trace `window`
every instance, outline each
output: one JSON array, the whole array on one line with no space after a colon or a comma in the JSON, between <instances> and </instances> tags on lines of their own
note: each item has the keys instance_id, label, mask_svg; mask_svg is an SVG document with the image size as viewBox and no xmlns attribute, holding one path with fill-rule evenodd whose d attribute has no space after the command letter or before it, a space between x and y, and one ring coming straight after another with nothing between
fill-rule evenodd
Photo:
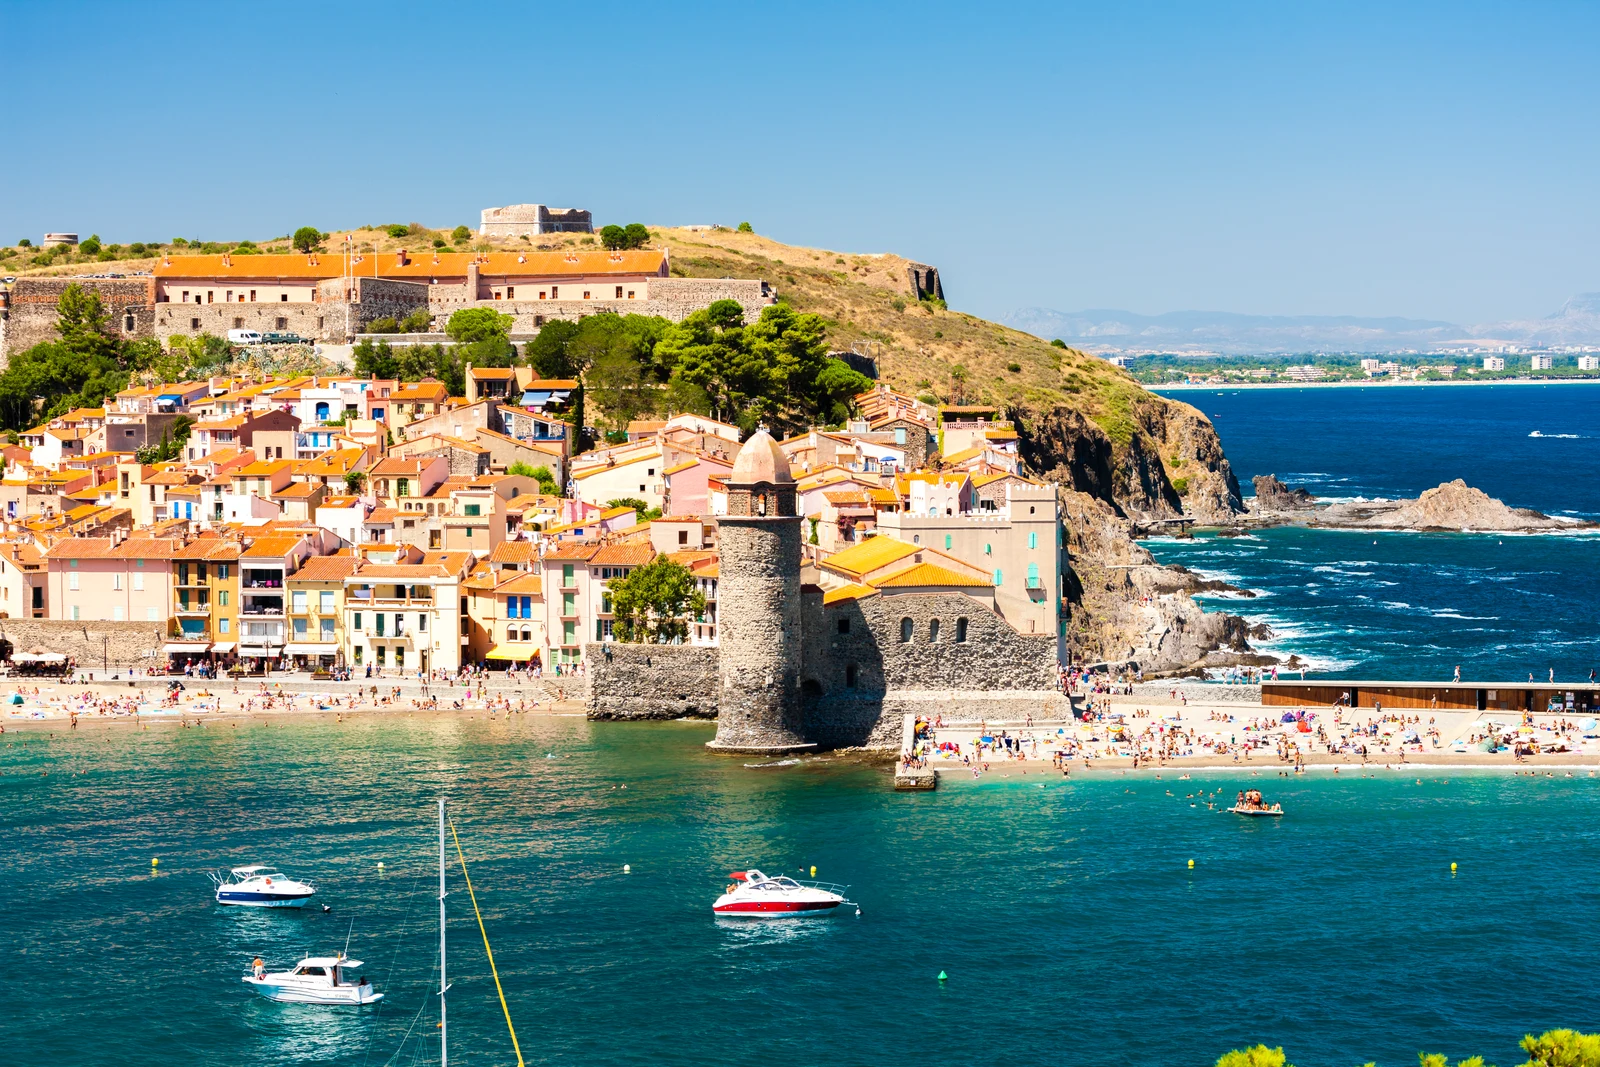
<instances>
[{"instance_id":1,"label":"window","mask_svg":"<svg viewBox=\"0 0 1600 1067\"><path fill-rule=\"evenodd\" d=\"M901 619L900 630L900 641L903 643L910 643L913 637L914 625L913 620L909 617L905 617Z\"/></svg>"},{"instance_id":2,"label":"window","mask_svg":"<svg viewBox=\"0 0 1600 1067\"><path fill-rule=\"evenodd\" d=\"M678 545L687 545L688 541L688 530L678 530Z\"/></svg>"},{"instance_id":3,"label":"window","mask_svg":"<svg viewBox=\"0 0 1600 1067\"><path fill-rule=\"evenodd\" d=\"M122 588L122 576L119 572L118 574L113 574L113 589L119 592Z\"/></svg>"},{"instance_id":4,"label":"window","mask_svg":"<svg viewBox=\"0 0 1600 1067\"><path fill-rule=\"evenodd\" d=\"M964 643L967 641L968 621L966 617L961 617L956 620L955 639L955 643Z\"/></svg>"},{"instance_id":5,"label":"window","mask_svg":"<svg viewBox=\"0 0 1600 1067\"><path fill-rule=\"evenodd\" d=\"M306 619L302 618L296 618L292 620L294 635L297 640L303 640L307 637L308 624Z\"/></svg>"},{"instance_id":6,"label":"window","mask_svg":"<svg viewBox=\"0 0 1600 1067\"><path fill-rule=\"evenodd\" d=\"M240 329L244 327L244 321L243 317L233 317L233 328Z\"/></svg>"},{"instance_id":7,"label":"window","mask_svg":"<svg viewBox=\"0 0 1600 1067\"><path fill-rule=\"evenodd\" d=\"M409 480L405 478L396 479L396 497L409 497Z\"/></svg>"},{"instance_id":8,"label":"window","mask_svg":"<svg viewBox=\"0 0 1600 1067\"><path fill-rule=\"evenodd\" d=\"M386 665L386 646L378 646L375 650L375 661L377 666L382 667Z\"/></svg>"},{"instance_id":9,"label":"window","mask_svg":"<svg viewBox=\"0 0 1600 1067\"><path fill-rule=\"evenodd\" d=\"M913 544L920 544L920 534L913 534Z\"/></svg>"},{"instance_id":10,"label":"window","mask_svg":"<svg viewBox=\"0 0 1600 1067\"><path fill-rule=\"evenodd\" d=\"M359 631L363 629L363 618L361 612L354 612L352 619L352 628Z\"/></svg>"},{"instance_id":11,"label":"window","mask_svg":"<svg viewBox=\"0 0 1600 1067\"><path fill-rule=\"evenodd\" d=\"M615 299L621 299L623 296L623 287L619 285L615 287Z\"/></svg>"},{"instance_id":12,"label":"window","mask_svg":"<svg viewBox=\"0 0 1600 1067\"><path fill-rule=\"evenodd\" d=\"M289 296L287 292L280 294L280 302L288 302ZM287 323L286 319L279 318L280 328L286 327Z\"/></svg>"},{"instance_id":13,"label":"window","mask_svg":"<svg viewBox=\"0 0 1600 1067\"><path fill-rule=\"evenodd\" d=\"M320 593L320 614L325 615L332 615L335 609L334 593L330 590L325 590Z\"/></svg>"},{"instance_id":14,"label":"window","mask_svg":"<svg viewBox=\"0 0 1600 1067\"><path fill-rule=\"evenodd\" d=\"M627 291L627 299L634 299L635 295L635 291L631 289Z\"/></svg>"},{"instance_id":15,"label":"window","mask_svg":"<svg viewBox=\"0 0 1600 1067\"><path fill-rule=\"evenodd\" d=\"M846 617L841 617L837 623L837 630L839 634L848 634L850 631L850 620Z\"/></svg>"},{"instance_id":16,"label":"window","mask_svg":"<svg viewBox=\"0 0 1600 1067\"><path fill-rule=\"evenodd\" d=\"M79 577L78 573L73 572L68 574L68 589L72 591L79 591Z\"/></svg>"},{"instance_id":17,"label":"window","mask_svg":"<svg viewBox=\"0 0 1600 1067\"><path fill-rule=\"evenodd\" d=\"M944 548L949 551L952 547L952 535L946 533Z\"/></svg>"},{"instance_id":18,"label":"window","mask_svg":"<svg viewBox=\"0 0 1600 1067\"><path fill-rule=\"evenodd\" d=\"M417 621L417 632L422 633L427 631L428 616L425 614L418 614Z\"/></svg>"},{"instance_id":19,"label":"window","mask_svg":"<svg viewBox=\"0 0 1600 1067\"><path fill-rule=\"evenodd\" d=\"M230 591L225 589L219 591L218 595L219 599L219 605L225 607L229 605L230 597Z\"/></svg>"},{"instance_id":20,"label":"window","mask_svg":"<svg viewBox=\"0 0 1600 1067\"><path fill-rule=\"evenodd\" d=\"M507 286L506 291L506 299L510 300L515 298L515 286Z\"/></svg>"},{"instance_id":21,"label":"window","mask_svg":"<svg viewBox=\"0 0 1600 1067\"><path fill-rule=\"evenodd\" d=\"M201 320L197 317L192 317L190 320L190 326L192 330L199 331L201 324Z\"/></svg>"},{"instance_id":22,"label":"window","mask_svg":"<svg viewBox=\"0 0 1600 1067\"><path fill-rule=\"evenodd\" d=\"M847 663L845 671L845 684L847 688L855 688L857 684L858 671L856 663Z\"/></svg>"},{"instance_id":23,"label":"window","mask_svg":"<svg viewBox=\"0 0 1600 1067\"><path fill-rule=\"evenodd\" d=\"M275 325L277 330L287 330L288 321L286 317L280 317L275 318Z\"/></svg>"},{"instance_id":24,"label":"window","mask_svg":"<svg viewBox=\"0 0 1600 1067\"><path fill-rule=\"evenodd\" d=\"M158 610L155 606L146 607L146 621L158 621Z\"/></svg>"},{"instance_id":25,"label":"window","mask_svg":"<svg viewBox=\"0 0 1600 1067\"><path fill-rule=\"evenodd\" d=\"M114 605L113 608L112 617L113 621L124 621L124 609L122 605Z\"/></svg>"},{"instance_id":26,"label":"window","mask_svg":"<svg viewBox=\"0 0 1600 1067\"><path fill-rule=\"evenodd\" d=\"M463 504L463 514L467 517L478 517L481 513L481 505L476 503Z\"/></svg>"},{"instance_id":27,"label":"window","mask_svg":"<svg viewBox=\"0 0 1600 1067\"><path fill-rule=\"evenodd\" d=\"M220 618L218 624L219 634L226 634L230 633L231 627L231 620L227 618Z\"/></svg>"},{"instance_id":28,"label":"window","mask_svg":"<svg viewBox=\"0 0 1600 1067\"><path fill-rule=\"evenodd\" d=\"M576 615L575 598L575 593L568 592L563 594L562 614L569 617Z\"/></svg>"},{"instance_id":29,"label":"window","mask_svg":"<svg viewBox=\"0 0 1600 1067\"><path fill-rule=\"evenodd\" d=\"M571 587L574 580L574 569L572 564L563 564L562 569L562 577L563 587Z\"/></svg>"},{"instance_id":30,"label":"window","mask_svg":"<svg viewBox=\"0 0 1600 1067\"><path fill-rule=\"evenodd\" d=\"M364 648L360 645L355 645L353 659L355 666L361 666L363 663L363 656Z\"/></svg>"},{"instance_id":31,"label":"window","mask_svg":"<svg viewBox=\"0 0 1600 1067\"><path fill-rule=\"evenodd\" d=\"M992 545L987 543L986 543L984 547L984 554L987 556L992 554Z\"/></svg>"},{"instance_id":32,"label":"window","mask_svg":"<svg viewBox=\"0 0 1600 1067\"><path fill-rule=\"evenodd\" d=\"M80 618L80 609L78 605L73 605L71 608L71 619L77 622Z\"/></svg>"},{"instance_id":33,"label":"window","mask_svg":"<svg viewBox=\"0 0 1600 1067\"><path fill-rule=\"evenodd\" d=\"M374 612L374 619L375 626L374 633L380 638L385 636L386 619L387 617L384 613L378 612Z\"/></svg>"},{"instance_id":34,"label":"window","mask_svg":"<svg viewBox=\"0 0 1600 1067\"><path fill-rule=\"evenodd\" d=\"M249 302L256 302L256 290L252 289L249 292Z\"/></svg>"},{"instance_id":35,"label":"window","mask_svg":"<svg viewBox=\"0 0 1600 1067\"><path fill-rule=\"evenodd\" d=\"M217 565L217 573L216 575L218 579L226 580L229 576L230 572L229 565L225 563L221 563Z\"/></svg>"},{"instance_id":36,"label":"window","mask_svg":"<svg viewBox=\"0 0 1600 1067\"><path fill-rule=\"evenodd\" d=\"M1028 536L1028 547L1031 551L1037 549L1037 532L1030 532Z\"/></svg>"},{"instance_id":37,"label":"window","mask_svg":"<svg viewBox=\"0 0 1600 1067\"><path fill-rule=\"evenodd\" d=\"M539 299L542 300L546 299L546 290L539 290Z\"/></svg>"},{"instance_id":38,"label":"window","mask_svg":"<svg viewBox=\"0 0 1600 1067\"><path fill-rule=\"evenodd\" d=\"M552 285L551 290L551 299L559 299L559 285Z\"/></svg>"},{"instance_id":39,"label":"window","mask_svg":"<svg viewBox=\"0 0 1600 1067\"><path fill-rule=\"evenodd\" d=\"M1027 589L1041 589L1039 570L1037 563L1029 563L1027 570Z\"/></svg>"},{"instance_id":40,"label":"window","mask_svg":"<svg viewBox=\"0 0 1600 1067\"><path fill-rule=\"evenodd\" d=\"M941 625L939 619L933 619L930 623L928 640L930 644L938 642L939 638Z\"/></svg>"},{"instance_id":41,"label":"window","mask_svg":"<svg viewBox=\"0 0 1600 1067\"><path fill-rule=\"evenodd\" d=\"M583 299L587 300L591 299L591 293L588 289L583 292Z\"/></svg>"}]
</instances>

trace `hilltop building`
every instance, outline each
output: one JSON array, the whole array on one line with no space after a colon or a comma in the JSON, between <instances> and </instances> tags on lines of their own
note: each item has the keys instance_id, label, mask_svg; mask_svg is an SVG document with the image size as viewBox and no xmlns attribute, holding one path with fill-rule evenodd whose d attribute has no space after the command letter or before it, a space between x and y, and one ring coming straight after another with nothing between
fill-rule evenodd
<instances>
[{"instance_id":1,"label":"hilltop building","mask_svg":"<svg viewBox=\"0 0 1600 1067\"><path fill-rule=\"evenodd\" d=\"M573 208L549 208L540 204L522 204L483 209L478 234L485 236L519 236L563 232L593 233L592 214L589 210Z\"/></svg>"}]
</instances>

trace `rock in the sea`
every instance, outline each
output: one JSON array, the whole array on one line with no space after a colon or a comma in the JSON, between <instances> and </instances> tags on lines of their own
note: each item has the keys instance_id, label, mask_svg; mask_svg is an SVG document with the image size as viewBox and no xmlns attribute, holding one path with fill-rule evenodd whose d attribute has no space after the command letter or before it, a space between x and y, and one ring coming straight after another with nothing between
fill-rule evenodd
<instances>
[{"instance_id":1,"label":"rock in the sea","mask_svg":"<svg viewBox=\"0 0 1600 1067\"><path fill-rule=\"evenodd\" d=\"M1534 510L1513 508L1466 483L1462 478L1423 492L1416 500L1403 502L1393 510L1374 516L1362 525L1390 528L1507 531L1557 528L1571 525Z\"/></svg>"},{"instance_id":2,"label":"rock in the sea","mask_svg":"<svg viewBox=\"0 0 1600 1067\"><path fill-rule=\"evenodd\" d=\"M1304 488L1291 488L1276 478L1275 474L1268 474L1254 477L1256 507L1259 512L1301 510L1315 507L1315 498Z\"/></svg>"}]
</instances>

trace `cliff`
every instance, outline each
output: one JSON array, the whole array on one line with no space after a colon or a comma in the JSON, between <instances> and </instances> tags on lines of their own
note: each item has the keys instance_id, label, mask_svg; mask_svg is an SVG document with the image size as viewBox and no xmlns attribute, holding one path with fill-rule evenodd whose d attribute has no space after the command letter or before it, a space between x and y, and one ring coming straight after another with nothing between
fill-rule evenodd
<instances>
[{"instance_id":1,"label":"cliff","mask_svg":"<svg viewBox=\"0 0 1600 1067\"><path fill-rule=\"evenodd\" d=\"M1329 528L1507 532L1524 532L1586 528L1595 525L1553 517L1534 510L1511 507L1458 479L1425 491L1414 499L1353 501L1319 505L1304 489L1290 489L1271 475L1255 478L1257 495L1251 506L1252 525L1289 523Z\"/></svg>"}]
</instances>

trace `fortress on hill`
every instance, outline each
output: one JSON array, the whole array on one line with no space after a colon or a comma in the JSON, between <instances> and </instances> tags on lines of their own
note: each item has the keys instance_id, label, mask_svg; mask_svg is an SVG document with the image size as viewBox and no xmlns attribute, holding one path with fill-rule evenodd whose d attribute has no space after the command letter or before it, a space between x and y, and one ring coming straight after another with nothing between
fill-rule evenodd
<instances>
[{"instance_id":1,"label":"fortress on hill","mask_svg":"<svg viewBox=\"0 0 1600 1067\"><path fill-rule=\"evenodd\" d=\"M772 754L847 746L899 750L904 715L937 713L958 702L967 717L1014 718L1065 714L1065 699L1056 688L1057 659L1055 633L1022 634L1012 627L988 599L962 591L956 576L927 564L919 580L826 590L802 580L802 521L796 510L796 482L779 444L763 429L744 442L727 477L728 513L719 517L719 646L600 643L587 646L590 718L636 719L716 716L718 732L709 747L720 752Z\"/></svg>"}]
</instances>

